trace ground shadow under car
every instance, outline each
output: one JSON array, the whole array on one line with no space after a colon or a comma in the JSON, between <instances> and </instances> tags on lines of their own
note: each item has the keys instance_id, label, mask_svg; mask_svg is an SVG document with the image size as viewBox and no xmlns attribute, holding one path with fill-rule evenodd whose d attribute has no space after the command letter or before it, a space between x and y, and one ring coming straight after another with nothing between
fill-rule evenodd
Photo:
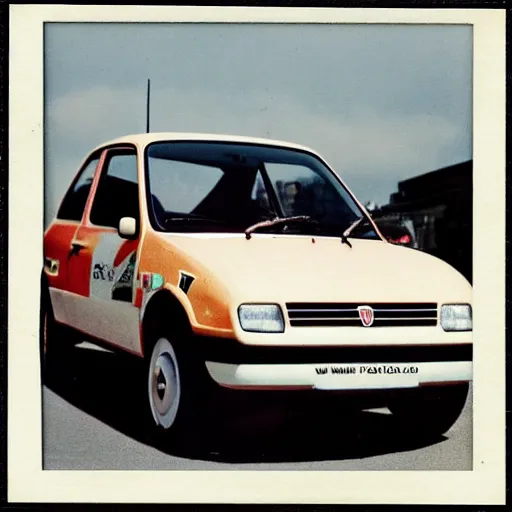
<instances>
[{"instance_id":1,"label":"ground shadow under car","mask_svg":"<svg viewBox=\"0 0 512 512\"><path fill-rule=\"evenodd\" d=\"M295 409L293 418L286 416L281 404L270 401L239 409L235 407L225 410L215 418L217 428L208 428L208 438L204 437L197 445L198 449L192 451L186 446L170 447L163 439L152 437L142 407L145 391L134 376L140 369L135 358L122 356L108 352L79 348L75 348L65 366L46 386L72 405L125 435L170 455L192 459L241 464L245 463L298 462L357 459L418 449L444 441L447 437L423 438L416 433L401 430L393 415L376 412L347 409L327 409L311 414L308 409Z\"/></svg>"}]
</instances>

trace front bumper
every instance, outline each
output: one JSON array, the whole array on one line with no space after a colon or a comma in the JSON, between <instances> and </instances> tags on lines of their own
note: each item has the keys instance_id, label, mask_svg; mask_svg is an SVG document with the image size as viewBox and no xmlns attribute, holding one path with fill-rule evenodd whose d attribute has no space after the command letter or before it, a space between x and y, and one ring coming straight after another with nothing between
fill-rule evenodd
<instances>
[{"instance_id":1,"label":"front bumper","mask_svg":"<svg viewBox=\"0 0 512 512\"><path fill-rule=\"evenodd\" d=\"M306 389L352 391L414 388L426 385L442 385L468 382L472 380L472 361L404 363L369 363L303 364L230 364L206 361L206 366L213 380L222 386L234 389L252 389L256 390L271 389L279 390L292 389Z\"/></svg>"},{"instance_id":2,"label":"front bumper","mask_svg":"<svg viewBox=\"0 0 512 512\"><path fill-rule=\"evenodd\" d=\"M283 346L247 345L231 339L201 338L195 348L205 363L211 378L221 386L237 389L270 389L367 390L413 388L421 386L468 382L472 380L472 343L425 345L388 345L384 346L366 345L334 346Z\"/></svg>"}]
</instances>

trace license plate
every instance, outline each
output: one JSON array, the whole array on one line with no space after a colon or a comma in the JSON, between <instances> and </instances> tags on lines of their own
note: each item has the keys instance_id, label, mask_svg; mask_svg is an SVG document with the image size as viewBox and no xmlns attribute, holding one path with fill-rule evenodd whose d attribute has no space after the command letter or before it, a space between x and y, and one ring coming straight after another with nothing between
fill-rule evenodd
<instances>
[{"instance_id":1,"label":"license plate","mask_svg":"<svg viewBox=\"0 0 512 512\"><path fill-rule=\"evenodd\" d=\"M313 370L314 372L315 388L320 389L381 389L417 387L419 384L419 367L407 364L328 364L326 365L316 365Z\"/></svg>"}]
</instances>

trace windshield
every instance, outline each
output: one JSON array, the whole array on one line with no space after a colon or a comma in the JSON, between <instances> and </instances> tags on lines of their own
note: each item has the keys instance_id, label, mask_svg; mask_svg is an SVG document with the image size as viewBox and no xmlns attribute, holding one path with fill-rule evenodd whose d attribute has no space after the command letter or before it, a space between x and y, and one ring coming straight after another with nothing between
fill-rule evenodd
<instances>
[{"instance_id":1,"label":"windshield","mask_svg":"<svg viewBox=\"0 0 512 512\"><path fill-rule=\"evenodd\" d=\"M243 232L254 224L279 217L308 216L315 222L271 225L258 230L263 233L312 234L339 236L352 222L365 215L344 187L320 159L309 153L287 148L249 144L195 141L151 143L146 150L146 175L151 223L156 230L171 232ZM350 236L376 239L380 238L369 223L362 223Z\"/></svg>"}]
</instances>

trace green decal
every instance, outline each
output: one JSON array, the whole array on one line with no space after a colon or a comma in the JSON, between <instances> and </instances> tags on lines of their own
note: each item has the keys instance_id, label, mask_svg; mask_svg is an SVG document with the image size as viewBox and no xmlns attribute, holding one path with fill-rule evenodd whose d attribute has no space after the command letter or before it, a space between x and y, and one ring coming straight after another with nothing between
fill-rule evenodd
<instances>
[{"instance_id":1,"label":"green decal","mask_svg":"<svg viewBox=\"0 0 512 512\"><path fill-rule=\"evenodd\" d=\"M162 275L157 273L153 273L155 274L152 274L151 287L152 289L156 289L161 288L164 284L164 279Z\"/></svg>"}]
</instances>

